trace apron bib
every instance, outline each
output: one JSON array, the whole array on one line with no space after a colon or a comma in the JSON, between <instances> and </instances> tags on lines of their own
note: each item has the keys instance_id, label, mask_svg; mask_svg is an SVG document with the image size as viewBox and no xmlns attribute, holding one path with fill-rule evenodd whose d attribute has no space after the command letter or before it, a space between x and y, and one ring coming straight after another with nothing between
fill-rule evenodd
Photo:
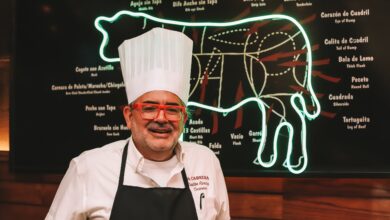
<instances>
[{"instance_id":1,"label":"apron bib","mask_svg":"<svg viewBox=\"0 0 390 220\"><path fill-rule=\"evenodd\" d=\"M120 174L118 186L111 213L110 220L189 220L198 220L196 210L193 198L189 186L185 170L184 167L181 173L185 187L184 189L178 188L165 187L145 188L133 186L127 186L123 184L128 148L128 142L123 150Z\"/></svg>"}]
</instances>

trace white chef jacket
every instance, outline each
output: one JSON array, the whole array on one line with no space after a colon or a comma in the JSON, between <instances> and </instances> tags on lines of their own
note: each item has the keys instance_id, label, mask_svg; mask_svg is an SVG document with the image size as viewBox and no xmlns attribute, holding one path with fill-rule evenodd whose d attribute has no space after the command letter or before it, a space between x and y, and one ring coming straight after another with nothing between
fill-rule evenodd
<instances>
[{"instance_id":1,"label":"white chef jacket","mask_svg":"<svg viewBox=\"0 0 390 220\"><path fill-rule=\"evenodd\" d=\"M122 140L111 143L99 148L86 151L71 161L68 169L59 187L45 220L74 220L97 219L102 220L109 219L113 203L118 185L122 153L127 141L129 141L129 146L124 179L124 185L129 185L147 188L154 187L158 187L157 183L143 171L143 167L145 159L135 147L131 137L127 140ZM181 142L175 148L175 154L179 161L171 172L171 176L168 181L166 187L184 188L184 184L182 180L181 172L184 167L185 169L195 205L199 220L230 219L228 197L224 178L219 161L213 152L205 146L187 142Z\"/></svg>"}]
</instances>

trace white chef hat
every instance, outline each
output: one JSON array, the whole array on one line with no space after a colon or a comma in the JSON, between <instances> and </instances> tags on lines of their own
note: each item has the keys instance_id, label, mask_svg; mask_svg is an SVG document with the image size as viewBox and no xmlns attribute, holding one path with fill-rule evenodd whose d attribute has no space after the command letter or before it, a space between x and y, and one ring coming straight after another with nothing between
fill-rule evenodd
<instances>
[{"instance_id":1,"label":"white chef hat","mask_svg":"<svg viewBox=\"0 0 390 220\"><path fill-rule=\"evenodd\" d=\"M184 34L180 32L159 28L155 28L141 35L123 42L118 48L123 77L125 85L128 103L132 102L140 96L147 92L155 90L163 90L171 92L175 94L185 103L187 103L189 94L190 82L190 77L193 41Z\"/></svg>"}]
</instances>

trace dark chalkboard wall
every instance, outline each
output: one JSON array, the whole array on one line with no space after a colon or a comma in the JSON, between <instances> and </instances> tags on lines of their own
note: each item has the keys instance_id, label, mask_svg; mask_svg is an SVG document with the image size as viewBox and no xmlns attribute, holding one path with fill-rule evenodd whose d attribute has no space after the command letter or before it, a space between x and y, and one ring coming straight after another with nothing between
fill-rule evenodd
<instances>
[{"instance_id":1,"label":"dark chalkboard wall","mask_svg":"<svg viewBox=\"0 0 390 220\"><path fill-rule=\"evenodd\" d=\"M389 43L388 12L390 1L340 0L242 0L236 1L204 0L96 1L40 1L32 0L15 2L15 19L11 116L11 153L13 170L20 171L64 172L71 158L85 150L101 146L115 140L127 138L130 134L125 125L120 108L126 101L116 47L124 40L139 35L154 27L162 27L183 32L194 40L194 49L190 101L221 109L227 109L249 98L257 97L259 102L249 102L228 113L221 113L191 105L192 117L186 125L184 139L206 145L217 154L226 175L239 176L291 176L295 173L304 176L387 176L390 172L390 137L388 128L390 107L388 60ZM131 14L138 11L145 14Z\"/></svg>"}]
</instances>

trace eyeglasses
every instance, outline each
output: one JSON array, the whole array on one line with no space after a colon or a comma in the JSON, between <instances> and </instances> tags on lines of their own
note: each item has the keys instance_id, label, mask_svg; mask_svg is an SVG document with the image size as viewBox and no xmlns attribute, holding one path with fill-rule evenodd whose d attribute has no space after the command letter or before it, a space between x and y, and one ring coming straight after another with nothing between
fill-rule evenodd
<instances>
[{"instance_id":1,"label":"eyeglasses","mask_svg":"<svg viewBox=\"0 0 390 220\"><path fill-rule=\"evenodd\" d=\"M168 105L157 104L147 103L134 103L129 105L132 109L136 109L140 110L142 118L148 120L153 120L157 118L160 111L161 110L163 110L164 115L167 120L172 121L178 121L182 119L185 114L186 116L185 108L184 106Z\"/></svg>"}]
</instances>

